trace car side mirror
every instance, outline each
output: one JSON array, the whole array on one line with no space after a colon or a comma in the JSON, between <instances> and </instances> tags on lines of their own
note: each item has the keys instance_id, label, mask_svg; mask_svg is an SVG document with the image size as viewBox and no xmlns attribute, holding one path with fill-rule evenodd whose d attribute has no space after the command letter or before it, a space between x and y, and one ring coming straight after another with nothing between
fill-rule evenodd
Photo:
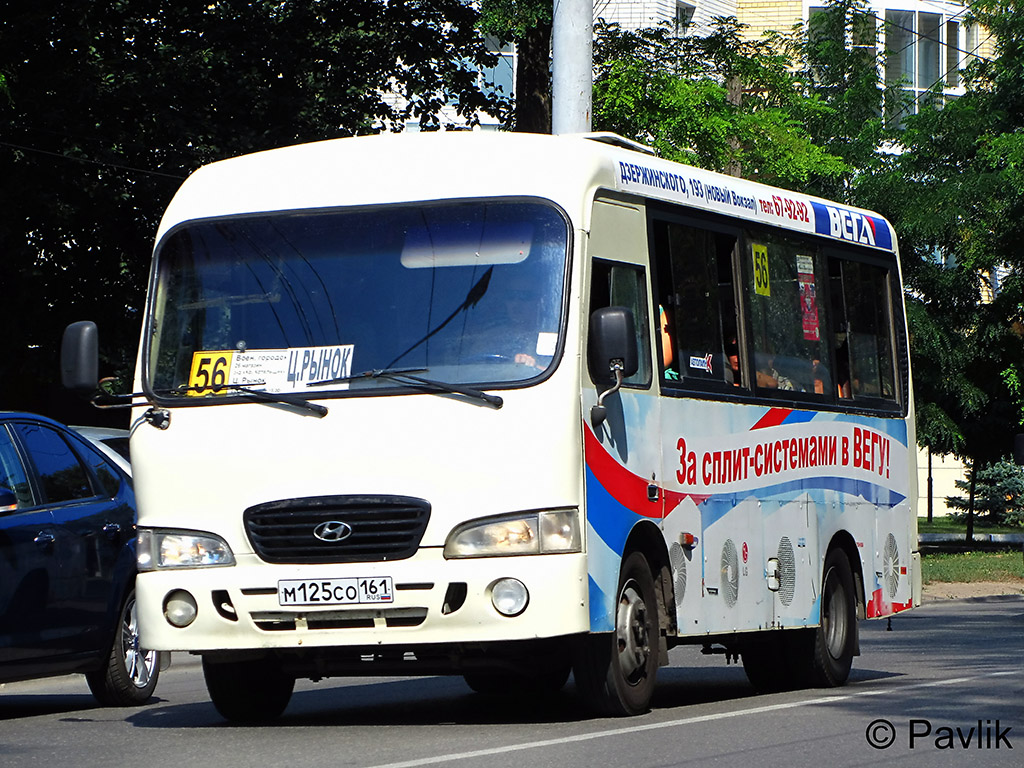
<instances>
[{"instance_id":1,"label":"car side mirror","mask_svg":"<svg viewBox=\"0 0 1024 768\"><path fill-rule=\"evenodd\" d=\"M98 329L93 321L78 321L67 326L63 335L61 347L61 375L62 385L68 390L85 395L93 395L98 385Z\"/></svg>"}]
</instances>

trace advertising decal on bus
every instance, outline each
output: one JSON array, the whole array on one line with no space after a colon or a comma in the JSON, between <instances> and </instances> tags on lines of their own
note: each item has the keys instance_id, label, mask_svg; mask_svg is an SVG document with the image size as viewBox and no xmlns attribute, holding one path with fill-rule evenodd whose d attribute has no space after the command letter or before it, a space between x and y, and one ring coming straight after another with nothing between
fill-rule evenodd
<instances>
[{"instance_id":1,"label":"advertising decal on bus","mask_svg":"<svg viewBox=\"0 0 1024 768\"><path fill-rule=\"evenodd\" d=\"M681 490L660 489L663 506L650 503L650 480L633 473L615 458L613 446L606 447L588 425L584 425L589 528L601 542L591 540L591 552L607 548L609 562L616 562L634 525L642 518L667 518L687 499L700 511L701 534L735 509L739 498L790 503L802 497L813 497L820 511L832 507L825 501L836 500L840 514L848 503L862 501L881 509L892 509L906 502L908 497L885 484L891 478L906 475L908 456L906 423L900 420L876 419L823 412L811 412L777 408L757 409L761 414L744 432L706 428L702 433L677 436L675 448L679 455L674 481ZM591 568L591 617L593 630L610 629L614 614L610 601L615 589L612 568L605 584L600 567ZM882 616L911 607L909 603L887 602L883 597L882 586L876 580L867 609L868 617ZM727 497L728 503L714 503Z\"/></svg>"},{"instance_id":2,"label":"advertising decal on bus","mask_svg":"<svg viewBox=\"0 0 1024 768\"><path fill-rule=\"evenodd\" d=\"M795 193L762 192L759 186L737 178L726 183L716 179L712 182L704 179L697 168L688 177L677 172L657 168L654 162L643 163L619 161L619 181L623 189L730 215L782 225L801 231L886 250L893 250L893 239L889 226L883 219L834 205L827 205Z\"/></svg>"}]
</instances>

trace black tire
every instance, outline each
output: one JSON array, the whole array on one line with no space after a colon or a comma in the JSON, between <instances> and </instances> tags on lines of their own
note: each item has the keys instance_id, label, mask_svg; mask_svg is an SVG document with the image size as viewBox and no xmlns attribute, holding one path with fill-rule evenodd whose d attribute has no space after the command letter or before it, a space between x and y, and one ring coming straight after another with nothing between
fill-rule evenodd
<instances>
[{"instance_id":1,"label":"black tire","mask_svg":"<svg viewBox=\"0 0 1024 768\"><path fill-rule=\"evenodd\" d=\"M795 675L787 651L788 638L782 637L783 631L770 632L764 640L747 645L741 653L744 670L752 686L760 693L769 693L788 690L798 686L802 683Z\"/></svg>"},{"instance_id":2,"label":"black tire","mask_svg":"<svg viewBox=\"0 0 1024 768\"><path fill-rule=\"evenodd\" d=\"M625 559L621 568L616 606L616 631L582 637L573 666L576 684L586 703L601 714L620 716L636 715L647 711L655 687L660 643L658 611L652 574L646 559L640 552L634 552Z\"/></svg>"},{"instance_id":3,"label":"black tire","mask_svg":"<svg viewBox=\"0 0 1024 768\"><path fill-rule=\"evenodd\" d=\"M850 563L844 552L833 548L826 557L823 572L820 624L811 635L805 677L807 684L820 687L836 687L845 684L849 676L857 646L857 606L854 582Z\"/></svg>"},{"instance_id":4,"label":"black tire","mask_svg":"<svg viewBox=\"0 0 1024 768\"><path fill-rule=\"evenodd\" d=\"M240 723L255 724L273 721L281 715L289 703L294 688L295 678L285 674L276 660L264 659L236 662L212 663L203 657L203 670L208 692L217 711L227 720Z\"/></svg>"},{"instance_id":5,"label":"black tire","mask_svg":"<svg viewBox=\"0 0 1024 768\"><path fill-rule=\"evenodd\" d=\"M86 674L87 683L96 700L103 706L138 706L149 700L154 692L159 678L160 658L158 653L140 647L134 588L128 595L122 607L112 646L103 668Z\"/></svg>"},{"instance_id":6,"label":"black tire","mask_svg":"<svg viewBox=\"0 0 1024 768\"><path fill-rule=\"evenodd\" d=\"M760 692L777 692L802 687L836 687L844 684L848 678L857 644L856 601L854 582L849 561L841 550L834 549L827 555L824 567L820 622L817 628L773 631L761 640L751 642L742 652L743 665L749 681Z\"/></svg>"}]
</instances>

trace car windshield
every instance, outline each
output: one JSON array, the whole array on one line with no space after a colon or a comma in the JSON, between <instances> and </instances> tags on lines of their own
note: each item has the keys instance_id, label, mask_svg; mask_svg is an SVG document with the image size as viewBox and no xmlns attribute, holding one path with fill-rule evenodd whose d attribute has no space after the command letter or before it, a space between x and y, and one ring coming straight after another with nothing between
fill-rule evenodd
<instances>
[{"instance_id":1,"label":"car windshield","mask_svg":"<svg viewBox=\"0 0 1024 768\"><path fill-rule=\"evenodd\" d=\"M173 231L160 246L147 354L148 385L157 395L238 396L238 386L317 397L339 390L407 387L400 376L379 374L406 371L435 381L479 385L523 382L538 377L553 364L559 345L568 239L567 221L552 205L527 201L471 202L323 212L284 212L196 222Z\"/></svg>"}]
</instances>

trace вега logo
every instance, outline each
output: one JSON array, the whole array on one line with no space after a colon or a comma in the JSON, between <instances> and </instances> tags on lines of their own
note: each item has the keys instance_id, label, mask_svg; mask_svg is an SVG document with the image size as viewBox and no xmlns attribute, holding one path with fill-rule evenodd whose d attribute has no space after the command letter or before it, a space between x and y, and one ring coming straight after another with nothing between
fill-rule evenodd
<instances>
[{"instance_id":1,"label":"\u0432\u0435\u0433\u0430 logo","mask_svg":"<svg viewBox=\"0 0 1024 768\"><path fill-rule=\"evenodd\" d=\"M892 240L888 224L882 219L853 211L812 201L812 206L815 216L815 231L820 234L850 242L888 249L892 249Z\"/></svg>"}]
</instances>

